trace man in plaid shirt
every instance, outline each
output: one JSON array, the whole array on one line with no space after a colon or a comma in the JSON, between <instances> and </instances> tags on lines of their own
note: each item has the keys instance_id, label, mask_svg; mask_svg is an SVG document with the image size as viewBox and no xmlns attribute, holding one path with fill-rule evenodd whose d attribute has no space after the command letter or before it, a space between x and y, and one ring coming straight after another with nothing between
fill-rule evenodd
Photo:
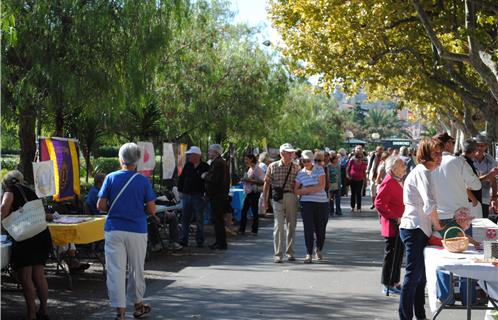
<instances>
[{"instance_id":1,"label":"man in plaid shirt","mask_svg":"<svg viewBox=\"0 0 498 320\"><path fill-rule=\"evenodd\" d=\"M272 204L274 212L274 251L275 249L274 260L275 263L283 263L283 257L285 240L287 240L286 253L289 261L295 261L294 252L294 241L297 218L297 209L298 201L297 196L293 193L295 180L297 174L300 169L298 165L293 163L293 158L295 150L289 143L285 143L279 148L281 159L270 164L267 170L263 190L263 202L264 210L266 210L270 185L274 188L283 188L283 198L277 201L272 198ZM287 226L287 233L285 238L285 223Z\"/></svg>"}]
</instances>

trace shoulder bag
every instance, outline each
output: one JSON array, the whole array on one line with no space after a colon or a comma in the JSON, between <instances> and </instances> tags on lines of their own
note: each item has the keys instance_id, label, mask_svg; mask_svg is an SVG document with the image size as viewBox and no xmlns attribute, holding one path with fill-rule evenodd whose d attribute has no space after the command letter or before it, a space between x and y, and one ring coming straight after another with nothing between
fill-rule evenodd
<instances>
[{"instance_id":1,"label":"shoulder bag","mask_svg":"<svg viewBox=\"0 0 498 320\"><path fill-rule=\"evenodd\" d=\"M21 207L2 220L2 225L12 237L16 241L22 241L31 238L45 230L47 227L46 216L42 200L38 199L30 201L27 200L24 190L17 185L15 185L25 200L25 204Z\"/></svg>"},{"instance_id":2,"label":"shoulder bag","mask_svg":"<svg viewBox=\"0 0 498 320\"><path fill-rule=\"evenodd\" d=\"M284 192L284 188L288 179L290 173L292 169L293 163L291 163L285 179L283 185L280 187L274 187L272 197L274 201L279 201L283 199Z\"/></svg>"}]
</instances>

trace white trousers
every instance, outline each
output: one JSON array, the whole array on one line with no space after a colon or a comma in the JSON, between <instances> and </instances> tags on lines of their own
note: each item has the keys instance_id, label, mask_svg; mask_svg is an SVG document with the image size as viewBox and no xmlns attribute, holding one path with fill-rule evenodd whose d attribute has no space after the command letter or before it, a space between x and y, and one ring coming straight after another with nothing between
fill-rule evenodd
<instances>
[{"instance_id":1,"label":"white trousers","mask_svg":"<svg viewBox=\"0 0 498 320\"><path fill-rule=\"evenodd\" d=\"M297 215L298 201L296 196L292 193L284 193L282 200L277 202L272 200L272 204L274 213L274 229L273 233L274 239L274 245L275 257L279 257L282 258L284 254L284 245L285 247L285 253L289 256L294 256L294 242L297 219ZM284 229L286 225L287 230ZM285 246L286 241L287 245Z\"/></svg>"},{"instance_id":2,"label":"white trousers","mask_svg":"<svg viewBox=\"0 0 498 320\"><path fill-rule=\"evenodd\" d=\"M144 266L147 244L147 234L122 231L105 232L105 253L107 272L107 282L108 294L111 302L111 306L115 308L126 308L126 291L128 294L128 300L133 303L142 303L145 290ZM128 283L127 290L125 290L126 282L126 270L128 262Z\"/></svg>"}]
</instances>

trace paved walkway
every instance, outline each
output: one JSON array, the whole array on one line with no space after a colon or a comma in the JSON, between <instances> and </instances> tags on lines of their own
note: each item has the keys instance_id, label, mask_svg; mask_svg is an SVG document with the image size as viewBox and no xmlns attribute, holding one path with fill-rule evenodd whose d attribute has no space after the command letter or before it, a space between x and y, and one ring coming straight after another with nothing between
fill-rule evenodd
<instances>
[{"instance_id":1,"label":"paved walkway","mask_svg":"<svg viewBox=\"0 0 498 320\"><path fill-rule=\"evenodd\" d=\"M272 224L263 225L258 236L238 236L235 241L230 242L228 251L202 256L192 262L189 266L171 274L168 278L148 290L145 301L151 304L153 309L149 319L232 319L397 319L398 296L387 297L380 292L380 276L383 253L383 239L380 235L376 213L370 210L363 213L351 215L348 211L343 217L333 217L329 219L327 237L324 251L325 259L322 263L302 264L305 252L302 222L298 222L296 252L297 262L278 264L273 263ZM464 311L446 311L437 319L465 319ZM107 309L91 316L90 319L111 319L111 310ZM484 312L473 312L474 319L483 319ZM343 207L349 207L344 200ZM371 204L365 203L364 208ZM127 316L132 319L130 312Z\"/></svg>"}]
</instances>

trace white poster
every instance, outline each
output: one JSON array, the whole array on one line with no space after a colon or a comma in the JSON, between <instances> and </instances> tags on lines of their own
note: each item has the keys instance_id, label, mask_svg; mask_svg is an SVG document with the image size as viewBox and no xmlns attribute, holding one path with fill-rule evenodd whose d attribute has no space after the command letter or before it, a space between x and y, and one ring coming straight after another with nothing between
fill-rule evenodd
<instances>
[{"instance_id":1,"label":"white poster","mask_svg":"<svg viewBox=\"0 0 498 320\"><path fill-rule=\"evenodd\" d=\"M153 142L138 142L137 144L140 148L142 152L142 155L137 165L137 171L150 178L155 167L155 156L154 147L152 143Z\"/></svg>"},{"instance_id":2,"label":"white poster","mask_svg":"<svg viewBox=\"0 0 498 320\"><path fill-rule=\"evenodd\" d=\"M173 177L176 165L174 149L173 148L173 144L171 143L164 143L163 146L163 154L162 163L163 179L170 179Z\"/></svg>"},{"instance_id":3,"label":"white poster","mask_svg":"<svg viewBox=\"0 0 498 320\"><path fill-rule=\"evenodd\" d=\"M50 161L37 162L33 162L34 183L35 187L35 192L39 198L55 195L56 191L55 184L54 168L53 161L49 160Z\"/></svg>"}]
</instances>

